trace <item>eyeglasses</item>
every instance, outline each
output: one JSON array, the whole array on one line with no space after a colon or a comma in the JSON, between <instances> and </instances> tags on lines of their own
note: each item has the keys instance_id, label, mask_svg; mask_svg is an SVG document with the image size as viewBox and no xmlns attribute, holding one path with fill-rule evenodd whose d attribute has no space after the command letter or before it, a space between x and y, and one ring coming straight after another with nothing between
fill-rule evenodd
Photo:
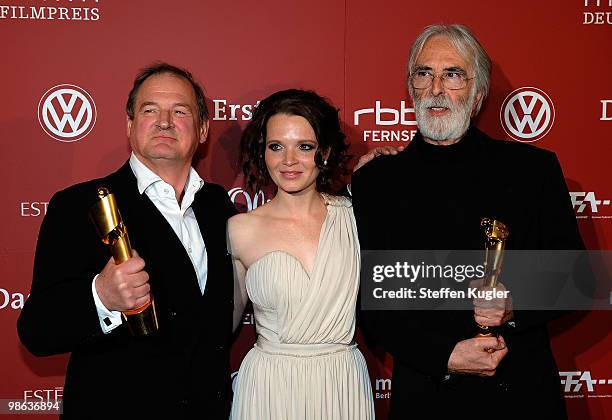
<instances>
[{"instance_id":1,"label":"eyeglasses","mask_svg":"<svg viewBox=\"0 0 612 420\"><path fill-rule=\"evenodd\" d=\"M435 77L440 77L443 87L450 90L457 90L465 88L468 81L473 79L475 77L468 78L464 72L455 70L443 71L441 75L437 75L429 70L417 70L410 75L410 80L414 89L424 89L429 88L432 84Z\"/></svg>"}]
</instances>

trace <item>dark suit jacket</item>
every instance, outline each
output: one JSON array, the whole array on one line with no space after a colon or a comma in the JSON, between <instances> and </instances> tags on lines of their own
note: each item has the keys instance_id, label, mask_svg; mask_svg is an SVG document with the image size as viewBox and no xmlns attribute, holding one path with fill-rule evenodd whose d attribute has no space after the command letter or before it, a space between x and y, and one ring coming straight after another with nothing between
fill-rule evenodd
<instances>
[{"instance_id":1,"label":"dark suit jacket","mask_svg":"<svg viewBox=\"0 0 612 420\"><path fill-rule=\"evenodd\" d=\"M470 128L463 140L451 146L437 146L426 143L420 134L398 156L379 157L353 174L352 184L353 203L362 250L416 249L484 250L484 239L480 224L481 217L494 217L506 223L511 231L506 249L584 249L559 163L553 153L525 144L493 140L475 128ZM394 356L393 384L391 405L394 418L403 418L411 413L439 413L446 409L457 416L461 413L455 405L436 404L432 408L430 396L460 392L472 393L473 398L480 400L479 394L495 391L499 398L508 395L532 396L548 418L564 418L564 410L558 373L550 347L545 321L560 315L552 311L514 311L515 327L502 330L510 351L492 379L472 376L447 375L447 362L456 342L475 336L473 312L469 311L362 311L362 326L371 339ZM525 411L525 399L517 398L511 406L505 403L499 415ZM478 411L470 406L468 413L472 419Z\"/></svg>"},{"instance_id":2,"label":"dark suit jacket","mask_svg":"<svg viewBox=\"0 0 612 420\"><path fill-rule=\"evenodd\" d=\"M73 186L54 195L42 224L37 245L31 293L18 319L18 331L22 342L34 355L43 356L71 352L64 391L64 418L130 418L149 415L168 418L222 419L228 417L230 396L229 348L232 328L233 288L231 260L226 251L226 221L235 211L224 188L207 182L196 195L192 206L208 252L208 275L204 295L200 291L195 270L182 244L163 216L145 194L139 194L136 179L127 162L116 172L106 177ZM94 203L96 187L107 185L114 193L133 246L144 260L157 310L160 330L156 337L133 338L124 323L105 336L101 330L91 290L92 280L108 261L110 254L98 237L88 216L89 207Z\"/></svg>"}]
</instances>

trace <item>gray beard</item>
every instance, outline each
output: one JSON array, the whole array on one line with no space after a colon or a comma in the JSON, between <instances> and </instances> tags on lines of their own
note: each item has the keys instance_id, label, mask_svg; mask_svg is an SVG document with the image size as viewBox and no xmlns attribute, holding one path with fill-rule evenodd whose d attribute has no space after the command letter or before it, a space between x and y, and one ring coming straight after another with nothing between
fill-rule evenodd
<instances>
[{"instance_id":1,"label":"gray beard","mask_svg":"<svg viewBox=\"0 0 612 420\"><path fill-rule=\"evenodd\" d=\"M455 105L445 96L419 98L413 97L415 112L415 116L419 130L423 136L434 141L440 141L458 139L462 137L468 129L470 123L472 110L476 94L476 90L472 88L470 94L465 100L461 100ZM446 107L451 111L449 115L441 117L430 116L427 111L429 107Z\"/></svg>"}]
</instances>

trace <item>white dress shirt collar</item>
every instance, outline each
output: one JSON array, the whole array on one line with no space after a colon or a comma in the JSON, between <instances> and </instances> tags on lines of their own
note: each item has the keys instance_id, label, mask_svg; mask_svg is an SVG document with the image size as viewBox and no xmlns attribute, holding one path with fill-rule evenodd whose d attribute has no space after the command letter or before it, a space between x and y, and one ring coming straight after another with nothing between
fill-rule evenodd
<instances>
[{"instance_id":1,"label":"white dress shirt collar","mask_svg":"<svg viewBox=\"0 0 612 420\"><path fill-rule=\"evenodd\" d=\"M152 185L160 181L164 182L161 178L139 160L132 151L129 161L130 166L137 180L137 184L139 193L142 194ZM188 176L185 187L185 196L189 195L191 196L190 203L192 200L194 194L204 186L204 181L198 174L193 167L190 167L189 175Z\"/></svg>"}]
</instances>

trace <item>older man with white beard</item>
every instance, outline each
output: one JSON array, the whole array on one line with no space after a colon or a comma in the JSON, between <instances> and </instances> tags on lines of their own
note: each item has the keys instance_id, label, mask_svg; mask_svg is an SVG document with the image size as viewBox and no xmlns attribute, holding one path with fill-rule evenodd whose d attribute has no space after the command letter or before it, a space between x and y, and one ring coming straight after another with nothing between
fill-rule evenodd
<instances>
[{"instance_id":1,"label":"older man with white beard","mask_svg":"<svg viewBox=\"0 0 612 420\"><path fill-rule=\"evenodd\" d=\"M419 132L406 149L395 156L384 156L370 162L353 175L352 194L362 250L483 250L484 242L480 221L485 216L503 221L511 230L506 249L580 249L584 247L578 229L561 169L554 153L523 144L492 139L471 124L489 91L491 60L469 29L462 25L429 26L418 36L411 48L408 66L408 88L414 104ZM486 308L480 301L474 301L474 311L420 311L362 310L365 335L394 356L391 417L395 419L456 417L483 418L515 418L527 414L527 418L566 418L558 372L550 347L546 323L558 314L551 312L512 311L511 298L496 300ZM475 338L477 324L499 328L500 337ZM373 221L392 216L402 217L390 228L384 228ZM453 405L454 397L464 397L469 404Z\"/></svg>"}]
</instances>

